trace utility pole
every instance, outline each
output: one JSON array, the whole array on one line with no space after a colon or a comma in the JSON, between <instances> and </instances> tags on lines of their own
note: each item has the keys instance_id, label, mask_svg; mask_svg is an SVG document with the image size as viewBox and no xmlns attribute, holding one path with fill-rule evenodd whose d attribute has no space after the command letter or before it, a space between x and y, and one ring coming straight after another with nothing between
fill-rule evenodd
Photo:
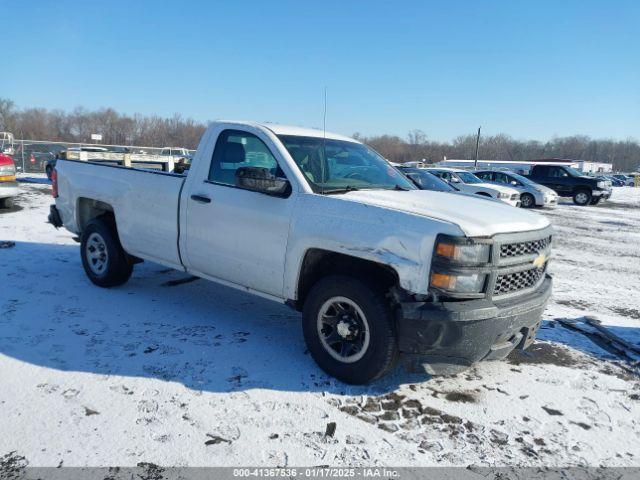
<instances>
[{"instance_id":1,"label":"utility pole","mask_svg":"<svg viewBox=\"0 0 640 480\"><path fill-rule=\"evenodd\" d=\"M479 147L480 135L481 131L481 127L478 128L476 143L475 155L474 168L475 169L477 169L478 155Z\"/></svg>"}]
</instances>

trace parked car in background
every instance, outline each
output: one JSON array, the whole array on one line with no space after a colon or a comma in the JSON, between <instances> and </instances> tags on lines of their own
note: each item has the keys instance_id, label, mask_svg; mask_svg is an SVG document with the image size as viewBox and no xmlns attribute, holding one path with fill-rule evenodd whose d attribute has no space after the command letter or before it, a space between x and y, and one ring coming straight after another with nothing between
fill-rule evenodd
<instances>
[{"instance_id":1,"label":"parked car in background","mask_svg":"<svg viewBox=\"0 0 640 480\"><path fill-rule=\"evenodd\" d=\"M19 194L19 188L16 179L16 169L14 161L10 156L0 153L0 208L9 208L13 206L13 198Z\"/></svg>"},{"instance_id":2,"label":"parked car in background","mask_svg":"<svg viewBox=\"0 0 640 480\"><path fill-rule=\"evenodd\" d=\"M558 195L552 189L536 183L525 177L516 173L506 171L488 170L481 170L473 172L477 177L488 182L511 186L520 191L520 199L522 208L545 207L553 207L557 205L558 201Z\"/></svg>"},{"instance_id":3,"label":"parked car in background","mask_svg":"<svg viewBox=\"0 0 640 480\"><path fill-rule=\"evenodd\" d=\"M600 177L605 180L610 181L613 187L620 187L624 186L624 182L621 180L611 175L601 175Z\"/></svg>"},{"instance_id":4,"label":"parked car in background","mask_svg":"<svg viewBox=\"0 0 640 480\"><path fill-rule=\"evenodd\" d=\"M559 196L566 197L571 197L576 205L595 205L602 200L610 198L612 192L610 181L588 176L573 168L568 166L556 165L542 165L538 164L533 166L530 172L526 177L535 182L543 185L556 191Z\"/></svg>"},{"instance_id":5,"label":"parked car in background","mask_svg":"<svg viewBox=\"0 0 640 480\"><path fill-rule=\"evenodd\" d=\"M459 191L448 183L435 175L422 168L405 167L400 165L396 167L396 168L413 182L419 189L455 193Z\"/></svg>"},{"instance_id":6,"label":"parked car in background","mask_svg":"<svg viewBox=\"0 0 640 480\"><path fill-rule=\"evenodd\" d=\"M301 329L311 357L329 374L347 383L365 384L390 372L400 357L414 369L433 374L454 374L482 360L504 359L514 348L526 349L534 341L553 283L547 272L553 233L548 218L496 202L446 193L420 190L377 153L357 140L328 132L274 124L219 122L209 125L187 175L60 160L54 174L50 222L81 236L80 254L86 275L98 287L113 287L127 282L136 263L148 260L291 306L301 312Z\"/></svg>"},{"instance_id":7,"label":"parked car in background","mask_svg":"<svg viewBox=\"0 0 640 480\"><path fill-rule=\"evenodd\" d=\"M512 187L485 182L470 172L460 169L439 167L437 168L427 168L426 170L451 184L457 189L463 192L497 199L516 207L520 207L520 192Z\"/></svg>"},{"instance_id":8,"label":"parked car in background","mask_svg":"<svg viewBox=\"0 0 640 480\"><path fill-rule=\"evenodd\" d=\"M191 155L188 149L180 147L165 147L161 149L160 155L169 156L173 156L183 158L186 160L191 160Z\"/></svg>"},{"instance_id":9,"label":"parked car in background","mask_svg":"<svg viewBox=\"0 0 640 480\"><path fill-rule=\"evenodd\" d=\"M418 168L404 167L399 164L397 168L421 190L426 190L437 191L465 196L486 201L501 203L499 200L489 196L481 196L461 191L454 186L422 168Z\"/></svg>"},{"instance_id":10,"label":"parked car in background","mask_svg":"<svg viewBox=\"0 0 640 480\"><path fill-rule=\"evenodd\" d=\"M615 174L612 176L621 182L623 186L634 186L634 179L632 175L619 174Z\"/></svg>"}]
</instances>

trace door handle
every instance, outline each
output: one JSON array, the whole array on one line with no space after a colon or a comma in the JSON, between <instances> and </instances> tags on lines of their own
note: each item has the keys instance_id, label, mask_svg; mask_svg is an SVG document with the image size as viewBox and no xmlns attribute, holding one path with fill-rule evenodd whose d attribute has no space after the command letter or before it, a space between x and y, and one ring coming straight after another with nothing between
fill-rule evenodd
<instances>
[{"instance_id":1,"label":"door handle","mask_svg":"<svg viewBox=\"0 0 640 480\"><path fill-rule=\"evenodd\" d=\"M194 195L191 195L191 199L200 203L211 203L211 199L207 196L203 195L192 194Z\"/></svg>"}]
</instances>

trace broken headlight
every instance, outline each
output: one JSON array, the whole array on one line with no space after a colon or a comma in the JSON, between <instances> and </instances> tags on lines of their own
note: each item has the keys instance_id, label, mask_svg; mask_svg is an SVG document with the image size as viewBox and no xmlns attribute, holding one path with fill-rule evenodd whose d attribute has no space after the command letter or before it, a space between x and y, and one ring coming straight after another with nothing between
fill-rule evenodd
<instances>
[{"instance_id":1,"label":"broken headlight","mask_svg":"<svg viewBox=\"0 0 640 480\"><path fill-rule=\"evenodd\" d=\"M441 235L437 237L429 282L430 287L452 295L469 296L477 296L484 291L487 275L487 267L490 260L492 244L489 240L476 240L463 237L456 237Z\"/></svg>"}]
</instances>

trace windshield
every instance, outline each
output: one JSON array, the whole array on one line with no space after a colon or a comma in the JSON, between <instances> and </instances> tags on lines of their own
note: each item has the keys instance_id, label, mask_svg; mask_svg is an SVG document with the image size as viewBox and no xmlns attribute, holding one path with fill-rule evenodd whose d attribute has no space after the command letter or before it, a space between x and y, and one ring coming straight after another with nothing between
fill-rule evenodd
<instances>
[{"instance_id":1,"label":"windshield","mask_svg":"<svg viewBox=\"0 0 640 480\"><path fill-rule=\"evenodd\" d=\"M401 174L376 152L365 145L353 142L315 137L281 135L278 136L301 171L315 192L322 193L363 189L412 190L417 189L406 177Z\"/></svg>"},{"instance_id":2,"label":"windshield","mask_svg":"<svg viewBox=\"0 0 640 480\"><path fill-rule=\"evenodd\" d=\"M463 182L467 184L471 184L482 183L482 180L477 177L471 173L469 172L455 172L455 176L456 174Z\"/></svg>"},{"instance_id":3,"label":"windshield","mask_svg":"<svg viewBox=\"0 0 640 480\"><path fill-rule=\"evenodd\" d=\"M454 192L457 191L447 183L436 176L424 170L413 168L402 168L399 170L416 182L420 189L439 191Z\"/></svg>"},{"instance_id":4,"label":"windshield","mask_svg":"<svg viewBox=\"0 0 640 480\"><path fill-rule=\"evenodd\" d=\"M515 173L509 173L508 175L514 179L520 182L525 185L536 185L535 182L534 182L527 178L519 174Z\"/></svg>"}]
</instances>

